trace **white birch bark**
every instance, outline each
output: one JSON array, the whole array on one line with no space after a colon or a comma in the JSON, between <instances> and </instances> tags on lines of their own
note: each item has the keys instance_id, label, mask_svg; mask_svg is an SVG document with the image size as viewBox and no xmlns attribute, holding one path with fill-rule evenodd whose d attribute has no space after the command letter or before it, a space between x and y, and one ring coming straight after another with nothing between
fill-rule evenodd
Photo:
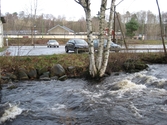
<instances>
[{"instance_id":1,"label":"white birch bark","mask_svg":"<svg viewBox=\"0 0 167 125\"><path fill-rule=\"evenodd\" d=\"M99 44L98 53L96 61L96 65L98 72L100 72L102 65L103 60L103 56L104 42L104 34L105 24L104 26L105 18L105 14L107 2L107 0L101 0L100 14L99 19L100 20L99 27Z\"/></svg>"},{"instance_id":2,"label":"white birch bark","mask_svg":"<svg viewBox=\"0 0 167 125\"><path fill-rule=\"evenodd\" d=\"M111 34L113 25L114 11L113 12L115 4L115 0L113 0L111 1L110 14L108 26L109 32L108 30L109 34L108 32L107 46L104 51L104 57L103 62L99 75L101 78L103 76L105 72L107 67L108 61L110 50L111 38Z\"/></svg>"},{"instance_id":3,"label":"white birch bark","mask_svg":"<svg viewBox=\"0 0 167 125\"><path fill-rule=\"evenodd\" d=\"M92 24L91 13L90 4L90 0L76 0L74 1L81 5L84 9L86 17L87 27L87 35L89 47L89 62L90 60L89 67L89 72L92 77L95 77L97 74L97 70L95 64L94 48L93 43L93 39L92 34L93 36L92 31Z\"/></svg>"},{"instance_id":4,"label":"white birch bark","mask_svg":"<svg viewBox=\"0 0 167 125\"><path fill-rule=\"evenodd\" d=\"M105 13L107 4L107 0L101 0L100 15L99 20L100 18L99 29L99 44L98 53L95 62L94 48L93 44L92 29L91 8L90 10L90 0L76 0L74 1L81 5L84 9L86 17L87 27L87 35L89 47L89 62L90 60L89 68L89 72L92 77L98 76L101 77L103 76L106 70L107 65L108 61L109 53L110 49L109 51L111 40L111 32L112 26L113 14L114 16L113 12L115 4L115 0L112 0L111 3L109 25L108 23L109 30L107 47L106 47L104 51L104 39L105 21Z\"/></svg>"},{"instance_id":5,"label":"white birch bark","mask_svg":"<svg viewBox=\"0 0 167 125\"><path fill-rule=\"evenodd\" d=\"M90 12L88 12L86 13L87 27L87 35L89 47L89 60L90 62L89 67L89 71L90 75L94 77L95 75L96 77L97 71L95 65L95 60L94 51L93 38L92 34L93 36L92 31L92 23L91 16Z\"/></svg>"}]
</instances>

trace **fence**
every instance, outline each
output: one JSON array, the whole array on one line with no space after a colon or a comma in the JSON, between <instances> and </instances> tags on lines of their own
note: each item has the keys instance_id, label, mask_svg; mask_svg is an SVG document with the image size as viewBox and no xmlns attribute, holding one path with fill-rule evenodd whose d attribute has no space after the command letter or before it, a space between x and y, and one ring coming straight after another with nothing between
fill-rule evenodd
<instances>
[{"instance_id":1,"label":"fence","mask_svg":"<svg viewBox=\"0 0 167 125\"><path fill-rule=\"evenodd\" d=\"M76 38L87 39L87 35L83 35L79 34L75 35L77 34L72 35L74 34L63 34L49 35L51 34L47 35L35 34L33 35L4 35L4 38L50 38L51 39L53 38L57 39L55 38L60 39L69 39ZM93 35L94 40L95 38L99 38L98 37L97 35Z\"/></svg>"}]
</instances>

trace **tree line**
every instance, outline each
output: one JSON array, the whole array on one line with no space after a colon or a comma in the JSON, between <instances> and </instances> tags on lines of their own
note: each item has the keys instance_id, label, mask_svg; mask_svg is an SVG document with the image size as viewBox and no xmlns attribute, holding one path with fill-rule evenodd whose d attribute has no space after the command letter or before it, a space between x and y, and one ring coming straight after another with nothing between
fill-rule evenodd
<instances>
[{"instance_id":1,"label":"tree line","mask_svg":"<svg viewBox=\"0 0 167 125\"><path fill-rule=\"evenodd\" d=\"M22 11L18 13L17 12L11 13L7 13L4 15L6 22L4 25L4 30L7 35L10 31L18 31L16 32L23 31L28 31L37 30L39 34L47 34L48 30L59 24L60 25L65 26L75 31L76 32L86 32L87 30L86 20L85 17L82 17L76 21L72 20L68 21L65 16L60 16L60 15L56 17L51 14L31 15L32 14L27 15L24 11ZM124 14L119 14L118 12L118 16L115 17L115 21L114 26L115 32L119 32L120 30L118 19L120 20L122 29L124 33L128 36L132 37L134 35L139 35L139 34L147 36L147 39L158 39L160 35L160 33L159 20L158 15L154 14L150 11L140 11L135 13L131 13L128 11ZM98 16L94 16L93 18L92 16L92 26L93 32L98 32L99 30L99 21L100 21ZM129 29L127 28L127 24L132 21L135 21L136 26L137 26L135 31L134 29L134 32L129 34ZM164 35L166 35L166 26L165 24L167 20L167 12L162 12L162 19L164 26ZM108 25L109 16L107 15L106 14L104 26L105 25L106 29ZM131 28L133 27L133 23L130 27Z\"/></svg>"}]
</instances>

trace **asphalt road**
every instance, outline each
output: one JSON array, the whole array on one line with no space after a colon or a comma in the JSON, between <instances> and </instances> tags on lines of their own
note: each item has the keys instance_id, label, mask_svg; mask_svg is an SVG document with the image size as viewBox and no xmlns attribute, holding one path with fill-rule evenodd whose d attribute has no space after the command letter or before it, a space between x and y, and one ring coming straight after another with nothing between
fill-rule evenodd
<instances>
[{"instance_id":1,"label":"asphalt road","mask_svg":"<svg viewBox=\"0 0 167 125\"><path fill-rule=\"evenodd\" d=\"M65 47L64 45L60 45L59 48L49 48L46 46L34 46L36 47L32 46L9 46L9 48L5 51L0 53L1 56L5 55L12 56L32 56L45 55L60 54L64 54L65 52ZM161 45L135 45L127 47L132 49L134 50L129 50L127 51L130 52L158 52L163 51L163 46ZM149 50L149 48L155 49L154 48L155 48L158 49L156 48L161 48L161 50ZM122 50L119 52L124 52L128 50L126 50ZM121 48L125 48L124 46ZM143 48L143 50L140 49Z\"/></svg>"},{"instance_id":2,"label":"asphalt road","mask_svg":"<svg viewBox=\"0 0 167 125\"><path fill-rule=\"evenodd\" d=\"M10 56L32 56L45 55L60 54L66 53L65 52L65 47L63 46L59 46L59 48L55 48L51 47L53 48L49 48L46 46L9 46L9 48L5 51L2 53L1 54L1 55L5 55L6 54L7 56L8 52Z\"/></svg>"}]
</instances>

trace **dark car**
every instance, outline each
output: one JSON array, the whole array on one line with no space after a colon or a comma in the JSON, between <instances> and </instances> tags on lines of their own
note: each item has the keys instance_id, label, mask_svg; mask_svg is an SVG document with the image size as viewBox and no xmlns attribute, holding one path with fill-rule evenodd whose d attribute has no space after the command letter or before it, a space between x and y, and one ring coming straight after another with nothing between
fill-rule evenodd
<instances>
[{"instance_id":1,"label":"dark car","mask_svg":"<svg viewBox=\"0 0 167 125\"><path fill-rule=\"evenodd\" d=\"M49 40L47 43L47 47L51 47L49 48L53 47L57 47L58 48L59 47L59 43L55 40Z\"/></svg>"},{"instance_id":2,"label":"dark car","mask_svg":"<svg viewBox=\"0 0 167 125\"><path fill-rule=\"evenodd\" d=\"M114 44L111 40L110 48L110 52L111 51L119 52L121 48L121 46L115 43ZM99 39L95 39L93 40L94 46L94 50L98 50L99 44ZM107 39L104 39L104 49L107 45Z\"/></svg>"},{"instance_id":3,"label":"dark car","mask_svg":"<svg viewBox=\"0 0 167 125\"><path fill-rule=\"evenodd\" d=\"M73 51L77 53L83 51L85 52L88 51L88 44L85 40L81 39L72 39L68 40L68 41L65 46L65 50L67 54L69 51Z\"/></svg>"}]
</instances>

